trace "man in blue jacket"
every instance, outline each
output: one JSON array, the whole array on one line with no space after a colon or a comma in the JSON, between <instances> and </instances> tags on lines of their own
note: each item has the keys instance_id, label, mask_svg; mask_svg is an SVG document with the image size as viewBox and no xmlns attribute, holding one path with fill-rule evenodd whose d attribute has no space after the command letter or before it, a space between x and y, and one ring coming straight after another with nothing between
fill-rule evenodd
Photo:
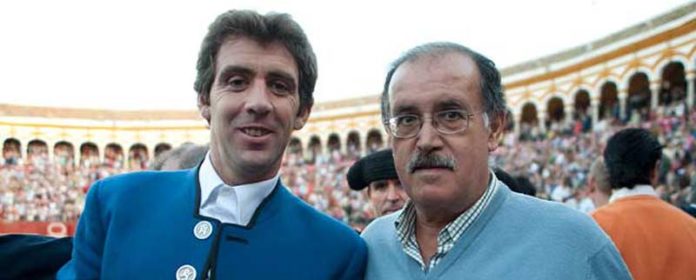
<instances>
[{"instance_id":1,"label":"man in blue jacket","mask_svg":"<svg viewBox=\"0 0 696 280\"><path fill-rule=\"evenodd\" d=\"M317 75L316 57L301 27L286 14L260 14L250 11L229 11L219 16L211 25L200 50L194 87L198 94L198 108L210 126L210 150L200 166L191 170L167 172L140 172L111 177L97 182L90 189L83 214L78 224L71 261L62 268L57 277L64 279L209 279L362 279L366 263L366 246L359 236L346 226L312 208L287 191L278 176L282 156L292 132L303 127L309 116L313 103L313 92Z\"/></svg>"}]
</instances>

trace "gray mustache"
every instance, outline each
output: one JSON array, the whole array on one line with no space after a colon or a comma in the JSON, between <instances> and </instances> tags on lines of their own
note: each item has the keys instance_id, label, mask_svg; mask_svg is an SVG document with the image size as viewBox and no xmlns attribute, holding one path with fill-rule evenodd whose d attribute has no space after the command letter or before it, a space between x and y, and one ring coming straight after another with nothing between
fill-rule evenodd
<instances>
[{"instance_id":1,"label":"gray mustache","mask_svg":"<svg viewBox=\"0 0 696 280\"><path fill-rule=\"evenodd\" d=\"M440 156L433 153L429 153L425 154L420 152L418 152L412 156L406 167L409 173L412 173L419 169L428 168L446 168L454 171L456 165L456 161L454 158L447 156Z\"/></svg>"}]
</instances>

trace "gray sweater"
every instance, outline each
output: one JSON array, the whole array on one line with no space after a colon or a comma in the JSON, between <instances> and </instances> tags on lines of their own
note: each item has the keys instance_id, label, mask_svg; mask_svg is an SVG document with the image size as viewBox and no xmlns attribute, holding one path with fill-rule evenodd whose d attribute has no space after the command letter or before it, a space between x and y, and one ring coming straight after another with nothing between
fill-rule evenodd
<instances>
[{"instance_id":1,"label":"gray sweater","mask_svg":"<svg viewBox=\"0 0 696 280\"><path fill-rule=\"evenodd\" d=\"M376 220L365 229L363 236L368 245L368 262L366 279L539 279L610 279L615 280L632 279L620 255L614 245L589 216L557 203L549 202L511 192L502 182L489 205L480 216L461 237L454 246L432 270L424 272L416 261L405 254L396 235L394 223L400 211Z\"/></svg>"}]
</instances>

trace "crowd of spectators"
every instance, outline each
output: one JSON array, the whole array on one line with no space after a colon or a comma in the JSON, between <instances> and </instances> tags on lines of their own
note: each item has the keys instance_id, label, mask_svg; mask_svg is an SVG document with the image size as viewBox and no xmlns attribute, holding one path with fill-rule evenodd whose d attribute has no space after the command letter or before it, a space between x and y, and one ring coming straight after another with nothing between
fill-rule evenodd
<instances>
[{"instance_id":1,"label":"crowd of spectators","mask_svg":"<svg viewBox=\"0 0 696 280\"><path fill-rule=\"evenodd\" d=\"M496 151L491 159L493 165L498 166L511 174L528 178L537 189L537 196L562 203L584 212L591 212L594 208L586 188L589 169L594 159L601 155L608 138L621 129L628 127L639 127L651 130L665 147L659 170L659 178L656 189L661 198L679 207L684 207L696 199L693 194L696 189L696 147L693 142L696 135L696 112L687 113L682 102L668 106L664 106L652 111L643 110L629 110L628 117L622 120L615 117L603 118L593 127L581 118L573 122L552 124L545 133L536 128L528 128L520 132L521 137L518 138L511 134L506 135L502 146Z\"/></svg>"},{"instance_id":2,"label":"crowd of spectators","mask_svg":"<svg viewBox=\"0 0 696 280\"><path fill-rule=\"evenodd\" d=\"M696 112L688 113L679 105L661 107L647 115L635 110L624 120L610 117L602 119L592 127L583 115L573 122L560 122L549 124L544 132L536 126L522 126L519 136L509 132L502 140L502 144L490 159L492 165L499 167L516 177L525 177L531 181L538 197L559 202L583 212L591 212L594 208L586 190L588 172L593 160L601 154L607 139L617 131L626 127L641 127L651 130L665 147L659 170L659 181L656 189L661 198L679 207L693 203L693 192L696 188L696 146L693 141L696 136ZM46 150L29 150L26 159L5 155L5 160L0 165L0 217L3 222L26 221L75 221L81 212L86 192L94 181L111 175L146 168L146 154L128 155L133 159L125 166L122 159L109 153L101 163L97 156L86 158L77 163L61 149L56 149L53 159L49 162ZM292 192L320 210L356 228L363 228L373 217L364 193L351 191L347 184L346 175L349 168L360 156L359 148L351 146L343 153L332 147L323 153L315 150L303 155L301 150L289 149L281 169L283 181ZM370 152L379 147L370 147Z\"/></svg>"},{"instance_id":3,"label":"crowd of spectators","mask_svg":"<svg viewBox=\"0 0 696 280\"><path fill-rule=\"evenodd\" d=\"M337 150L313 157L314 163L310 165L300 154L288 154L285 158L281 171L284 182L292 192L321 211L357 228L362 228L374 217L369 209L368 201L364 193L353 191L349 188L346 177L349 168L358 158L354 153L346 155Z\"/></svg>"},{"instance_id":4,"label":"crowd of spectators","mask_svg":"<svg viewBox=\"0 0 696 280\"><path fill-rule=\"evenodd\" d=\"M55 222L76 221L82 211L86 192L96 180L113 175L135 170L141 170L139 161L130 168L125 168L118 157L106 156L102 162L95 153L85 152L81 160L77 163L66 149L59 147L55 148L53 160L49 160L48 151L44 149L38 149L30 147L25 160L11 153L5 153L5 160L0 166L0 221L5 222L28 221Z\"/></svg>"}]
</instances>

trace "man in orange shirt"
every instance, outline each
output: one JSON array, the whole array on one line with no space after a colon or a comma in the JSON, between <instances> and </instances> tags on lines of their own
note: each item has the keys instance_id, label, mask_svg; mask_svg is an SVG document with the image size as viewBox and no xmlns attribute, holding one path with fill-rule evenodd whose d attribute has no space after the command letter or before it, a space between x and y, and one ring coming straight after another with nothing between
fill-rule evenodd
<instances>
[{"instance_id":1,"label":"man in orange shirt","mask_svg":"<svg viewBox=\"0 0 696 280\"><path fill-rule=\"evenodd\" d=\"M598 209L591 215L611 238L620 252L635 280L652 279L694 279L696 272L696 220L677 208L659 199L653 188L657 178L657 164L662 154L662 145L645 129L629 128L621 131L610 138L604 152L605 163L608 170L612 193L608 204Z\"/></svg>"}]
</instances>

